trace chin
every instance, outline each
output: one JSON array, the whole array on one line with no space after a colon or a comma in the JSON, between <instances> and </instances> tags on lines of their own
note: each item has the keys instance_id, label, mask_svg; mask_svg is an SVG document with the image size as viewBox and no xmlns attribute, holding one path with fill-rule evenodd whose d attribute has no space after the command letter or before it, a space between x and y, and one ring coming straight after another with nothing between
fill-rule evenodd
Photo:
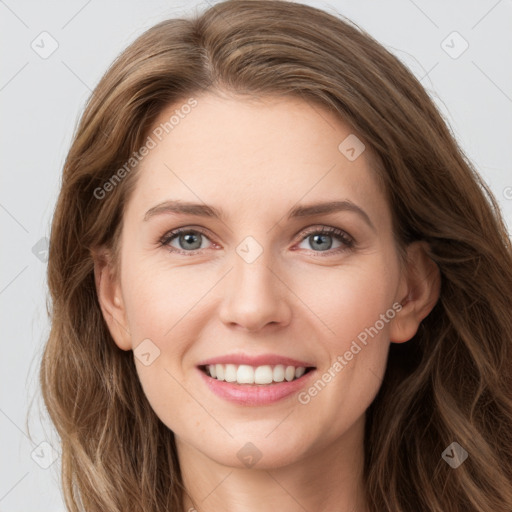
<instances>
[{"instance_id":1,"label":"chin","mask_svg":"<svg viewBox=\"0 0 512 512\"><path fill-rule=\"evenodd\" d=\"M203 450L199 447L203 454L217 463L229 467L244 469L272 470L295 464L303 458L305 449L304 444L297 442L292 442L286 443L270 441L264 438L252 437L247 436L242 442L240 439L235 440L231 440L227 443L217 444L214 451L207 447Z\"/></svg>"}]
</instances>

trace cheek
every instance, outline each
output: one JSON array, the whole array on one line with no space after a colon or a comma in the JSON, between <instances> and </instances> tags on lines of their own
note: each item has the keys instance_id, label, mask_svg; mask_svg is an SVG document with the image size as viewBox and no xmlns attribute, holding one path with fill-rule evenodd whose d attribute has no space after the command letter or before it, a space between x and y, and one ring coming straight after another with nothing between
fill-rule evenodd
<instances>
[{"instance_id":1,"label":"cheek","mask_svg":"<svg viewBox=\"0 0 512 512\"><path fill-rule=\"evenodd\" d=\"M310 311L314 313L324 342L329 348L331 355L340 351L361 333L375 324L383 314L391 308L394 300L398 275L398 266L375 254L335 268L313 269L298 273L294 290ZM383 327L379 324L380 330L386 332L390 324L386 323Z\"/></svg>"},{"instance_id":2,"label":"cheek","mask_svg":"<svg viewBox=\"0 0 512 512\"><path fill-rule=\"evenodd\" d=\"M389 344L389 333L390 323L396 314L393 308L399 271L398 263L391 258L386 258L379 252L336 269L328 268L328 278L318 280L318 272L302 273L300 293L312 311L316 311L320 320L318 329L320 345L327 357L324 366L319 370L318 380L298 397L300 403L306 405L304 409L332 426L333 436L347 428L348 424L364 412L378 392L385 369ZM339 408L344 408L345 415L338 415Z\"/></svg>"},{"instance_id":3,"label":"cheek","mask_svg":"<svg viewBox=\"0 0 512 512\"><path fill-rule=\"evenodd\" d=\"M126 309L127 318L134 343L137 343L137 337L154 337L161 340L170 337L175 326L182 320L188 320L189 313L193 313L194 307L208 289L208 284L201 275L193 271L191 267L167 267L159 262L155 263L143 258L127 258L123 277L123 297Z\"/></svg>"},{"instance_id":4,"label":"cheek","mask_svg":"<svg viewBox=\"0 0 512 512\"><path fill-rule=\"evenodd\" d=\"M190 266L188 272L180 272L181 269L163 269L146 260L128 256L125 260L123 279L123 295L128 323L134 349L134 359L139 380L146 396L153 410L163 423L175 432L184 433L184 424L189 425L176 411L186 410L190 418L202 418L204 412L186 390L186 380L181 367L184 356L197 337L194 329L201 324L194 306L205 292L198 288L200 283L193 283L189 278L193 273ZM147 360L142 356L148 352Z\"/></svg>"}]
</instances>

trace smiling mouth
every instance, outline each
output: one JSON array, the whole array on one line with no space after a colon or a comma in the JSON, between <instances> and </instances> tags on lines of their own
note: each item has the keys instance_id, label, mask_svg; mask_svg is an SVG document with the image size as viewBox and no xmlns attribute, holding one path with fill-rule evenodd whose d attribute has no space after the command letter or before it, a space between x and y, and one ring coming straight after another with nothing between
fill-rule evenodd
<instances>
[{"instance_id":1,"label":"smiling mouth","mask_svg":"<svg viewBox=\"0 0 512 512\"><path fill-rule=\"evenodd\" d=\"M204 372L207 376L213 379L230 383L244 385L273 385L285 382L291 382L299 379L316 368L314 367L299 367L288 365L264 365L255 367L250 365L220 364L207 365L199 366L199 369Z\"/></svg>"}]
</instances>

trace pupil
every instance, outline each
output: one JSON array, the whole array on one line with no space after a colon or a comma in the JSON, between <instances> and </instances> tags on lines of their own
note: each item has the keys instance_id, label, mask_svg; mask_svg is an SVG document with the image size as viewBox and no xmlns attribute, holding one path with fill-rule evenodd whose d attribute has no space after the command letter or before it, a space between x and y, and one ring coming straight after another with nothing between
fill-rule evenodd
<instances>
[{"instance_id":1,"label":"pupil","mask_svg":"<svg viewBox=\"0 0 512 512\"><path fill-rule=\"evenodd\" d=\"M313 236L314 243L317 243L318 239L320 244L321 244L323 240L325 243L325 238L330 238L330 235L326 235L317 234ZM327 247L319 247L320 250L329 250L332 245L332 239L327 245Z\"/></svg>"},{"instance_id":2,"label":"pupil","mask_svg":"<svg viewBox=\"0 0 512 512\"><path fill-rule=\"evenodd\" d=\"M186 233L188 234L182 235L182 240L184 240L187 244L192 243L190 244L194 244L194 238L198 239L198 237L194 234L190 233ZM191 248L196 249L200 247L200 241L199 244L197 247L193 247ZM197 239L196 241L196 246L197 244Z\"/></svg>"}]
</instances>

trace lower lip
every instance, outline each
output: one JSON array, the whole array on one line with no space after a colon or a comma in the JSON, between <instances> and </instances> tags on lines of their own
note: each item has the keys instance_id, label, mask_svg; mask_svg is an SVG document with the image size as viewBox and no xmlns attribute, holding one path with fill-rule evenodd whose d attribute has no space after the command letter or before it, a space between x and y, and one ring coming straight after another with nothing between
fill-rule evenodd
<instances>
[{"instance_id":1,"label":"lower lip","mask_svg":"<svg viewBox=\"0 0 512 512\"><path fill-rule=\"evenodd\" d=\"M207 386L213 393L222 398L239 405L252 406L266 405L277 402L297 392L307 384L315 370L311 370L299 378L290 382L286 381L281 383L276 383L268 385L253 385L232 383L215 379L209 376L199 368L198 370Z\"/></svg>"}]
</instances>

